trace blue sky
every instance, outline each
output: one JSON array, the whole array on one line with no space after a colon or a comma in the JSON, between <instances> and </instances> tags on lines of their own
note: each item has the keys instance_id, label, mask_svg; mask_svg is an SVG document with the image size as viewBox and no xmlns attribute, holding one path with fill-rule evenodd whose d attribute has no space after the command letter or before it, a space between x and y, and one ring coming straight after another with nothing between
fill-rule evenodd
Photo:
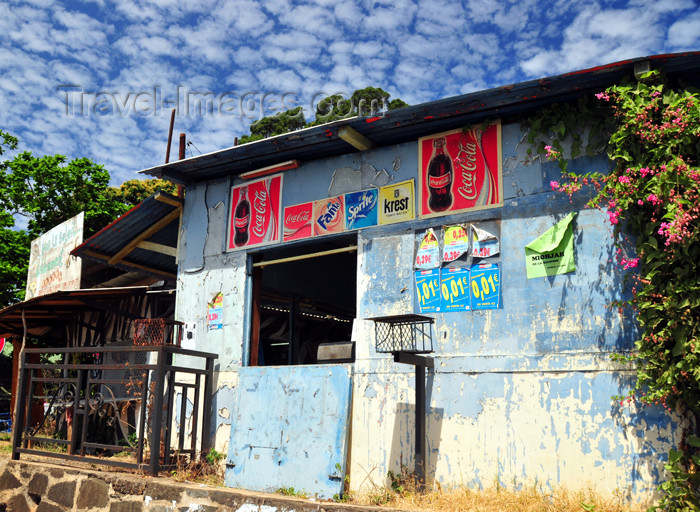
<instances>
[{"instance_id":1,"label":"blue sky","mask_svg":"<svg viewBox=\"0 0 700 512\"><path fill-rule=\"evenodd\" d=\"M0 129L19 136L21 149L35 153L90 157L110 170L114 185L135 177L138 170L163 163L171 108L179 106L174 133L186 132L190 142L187 157L232 146L235 137L248 133L249 122L282 109L301 105L311 120L316 101L335 92L349 96L355 89L377 85L410 105L641 56L700 49L700 7L696 0L639 0L608 2L517 0L391 0L387 1L353 0L282 1L274 0L153 0L93 1L13 0L0 4ZM178 157L175 140L171 159Z\"/></svg>"}]
</instances>

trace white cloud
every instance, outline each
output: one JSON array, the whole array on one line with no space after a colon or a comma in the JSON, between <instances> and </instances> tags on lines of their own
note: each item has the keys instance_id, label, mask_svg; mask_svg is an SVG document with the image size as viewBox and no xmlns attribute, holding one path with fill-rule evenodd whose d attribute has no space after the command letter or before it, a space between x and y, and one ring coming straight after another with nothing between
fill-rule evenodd
<instances>
[{"instance_id":1,"label":"white cloud","mask_svg":"<svg viewBox=\"0 0 700 512\"><path fill-rule=\"evenodd\" d=\"M228 92L230 98L244 98L252 105L224 114L177 116L177 130L185 131L202 153L232 145L234 137L247 133L250 122L267 113L260 103L277 108L273 94L290 93L281 100L287 108L301 103L310 119L314 101L336 92L349 97L356 88L379 86L412 104L606 63L630 57L698 48L699 10L694 0L604 0L583 4L575 0L554 0L544 7L535 0L458 1L454 0L189 0L186 4L172 0L17 1L0 4L0 128L20 136L22 147L38 154L60 152L72 157L87 156L106 165L117 181L133 177L133 171L163 162L169 107L140 117L132 108L125 115L99 115L93 109L78 117L65 114L65 95L56 90L59 84L76 84L85 92L88 106L94 107L95 93L103 90L114 100L125 101L138 93L153 94L157 88L166 100L190 92L217 98Z\"/></svg>"}]
</instances>

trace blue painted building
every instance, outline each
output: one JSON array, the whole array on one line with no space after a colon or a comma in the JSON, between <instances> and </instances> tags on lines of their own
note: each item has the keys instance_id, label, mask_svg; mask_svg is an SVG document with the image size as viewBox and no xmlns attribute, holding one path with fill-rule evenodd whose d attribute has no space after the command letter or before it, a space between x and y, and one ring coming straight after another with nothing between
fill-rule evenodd
<instances>
[{"instance_id":1,"label":"blue painted building","mask_svg":"<svg viewBox=\"0 0 700 512\"><path fill-rule=\"evenodd\" d=\"M414 467L414 367L395 363L391 355L377 350L374 317L422 313L433 318L432 345L435 368L427 373L427 470L429 482L451 485L490 486L495 482L581 488L591 485L603 493L621 492L635 501L651 501L656 487L665 477L661 461L680 438L673 418L654 408L621 407L612 397L629 391L635 371L610 360L610 354L631 351L638 332L634 320L607 305L625 297L620 266L615 265L613 240L605 212L584 208L586 197L570 199L551 191L550 182L560 176L556 165L530 156L519 116L600 91L645 66L663 67L669 76L699 83L700 52L640 59L324 125L160 166L142 172L187 185L179 248L176 319L186 323L184 346L218 354L213 435L217 448L227 452L227 485L263 490L293 487L328 497L342 490L346 475L353 490L386 485L386 472ZM525 247L574 212L570 225L571 246L558 251L573 256L575 270L528 278ZM352 362L319 363L319 344L354 341ZM570 164L580 171L607 169L610 164L604 154L574 160ZM431 169L443 150L451 155L452 173ZM453 195L445 209L428 197L447 187ZM434 232L440 261L421 243ZM446 234L457 226L465 235ZM419 268L429 259L435 268Z\"/></svg>"}]
</instances>

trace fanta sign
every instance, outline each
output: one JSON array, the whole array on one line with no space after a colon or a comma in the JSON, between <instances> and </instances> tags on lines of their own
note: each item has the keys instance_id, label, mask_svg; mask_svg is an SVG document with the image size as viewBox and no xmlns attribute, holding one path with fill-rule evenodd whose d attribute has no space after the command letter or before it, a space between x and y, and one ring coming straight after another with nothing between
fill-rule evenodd
<instances>
[{"instance_id":1,"label":"fanta sign","mask_svg":"<svg viewBox=\"0 0 700 512\"><path fill-rule=\"evenodd\" d=\"M339 196L332 198L326 199L314 202L313 206L314 228L314 235L322 235L332 233L339 233L344 231L344 222L343 220L345 215L344 200L344 196Z\"/></svg>"}]
</instances>

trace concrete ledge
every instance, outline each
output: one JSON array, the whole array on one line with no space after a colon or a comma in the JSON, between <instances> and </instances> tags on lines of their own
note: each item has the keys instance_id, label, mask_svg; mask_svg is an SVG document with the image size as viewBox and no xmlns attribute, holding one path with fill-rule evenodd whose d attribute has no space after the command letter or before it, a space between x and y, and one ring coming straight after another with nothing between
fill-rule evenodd
<instances>
[{"instance_id":1,"label":"concrete ledge","mask_svg":"<svg viewBox=\"0 0 700 512\"><path fill-rule=\"evenodd\" d=\"M161 477L156 478L125 473L79 469L43 462L2 460L0 464L0 509L15 512L87 511L94 512L162 512L169 511L192 512L333 512L345 511L367 512L380 510L384 512L397 512L396 509L358 506L329 502L321 502L271 494L177 482Z\"/></svg>"}]
</instances>

